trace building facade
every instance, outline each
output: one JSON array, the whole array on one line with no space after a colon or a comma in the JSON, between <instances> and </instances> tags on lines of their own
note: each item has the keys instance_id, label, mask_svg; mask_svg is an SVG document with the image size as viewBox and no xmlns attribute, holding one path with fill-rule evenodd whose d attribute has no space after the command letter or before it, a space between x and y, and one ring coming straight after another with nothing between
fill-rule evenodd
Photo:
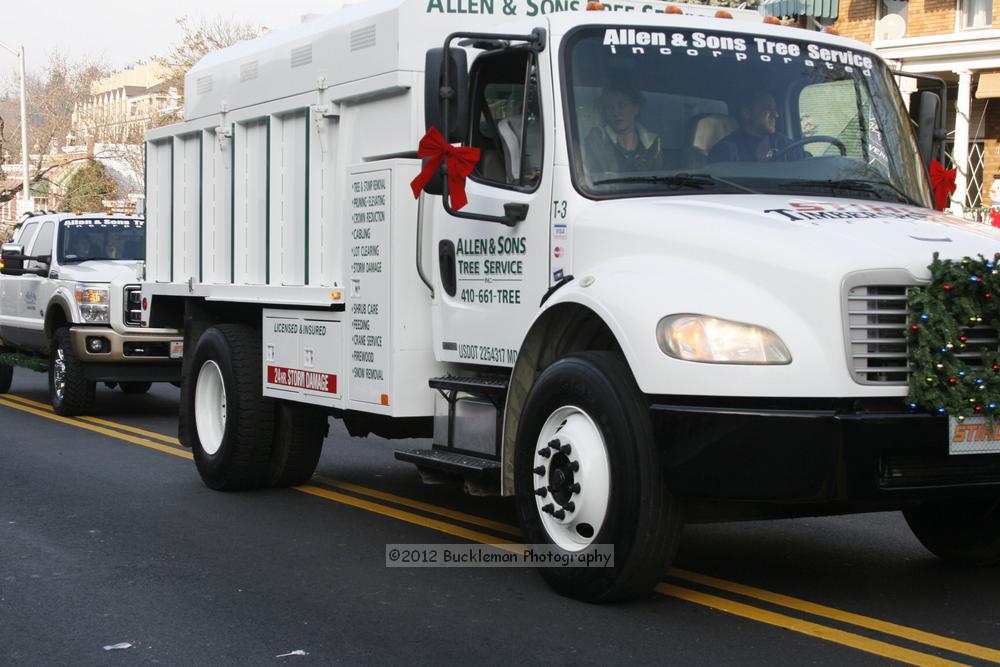
<instances>
[{"instance_id":1,"label":"building facade","mask_svg":"<svg viewBox=\"0 0 1000 667\"><path fill-rule=\"evenodd\" d=\"M952 210L964 210L967 216L981 218L991 203L989 192L995 175L1000 173L1000 16L1000 0L841 0L836 27L840 34L872 44L885 59L902 71L937 76L947 83L948 102L945 110L948 135L946 150L953 167L958 167L955 192L952 199ZM904 96L918 88L916 80L900 76L899 81Z\"/></svg>"},{"instance_id":2,"label":"building facade","mask_svg":"<svg viewBox=\"0 0 1000 667\"><path fill-rule=\"evenodd\" d=\"M74 106L72 118L73 137L66 143L142 143L143 132L157 124L161 118L178 110L180 98L178 91L167 83L169 71L157 62L139 64L99 80L92 85L90 98Z\"/></svg>"}]
</instances>

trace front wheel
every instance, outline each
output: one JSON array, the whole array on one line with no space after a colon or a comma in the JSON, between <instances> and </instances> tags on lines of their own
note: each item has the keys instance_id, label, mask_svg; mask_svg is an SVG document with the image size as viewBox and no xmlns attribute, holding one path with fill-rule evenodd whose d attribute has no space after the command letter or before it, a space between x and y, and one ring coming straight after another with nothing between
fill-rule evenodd
<instances>
[{"instance_id":1,"label":"front wheel","mask_svg":"<svg viewBox=\"0 0 1000 667\"><path fill-rule=\"evenodd\" d=\"M515 457L515 494L519 518L529 544L545 544L563 554L579 553L595 545L609 545L615 550L613 567L541 568L542 575L556 591L573 598L594 602L627 599L647 593L663 576L676 550L680 526L679 510L666 486L646 402L621 356L606 352L586 352L561 358L542 372L531 389L519 425Z\"/></svg>"},{"instance_id":2,"label":"front wheel","mask_svg":"<svg viewBox=\"0 0 1000 667\"><path fill-rule=\"evenodd\" d=\"M66 327L56 330L50 348L50 361L48 373L50 400L55 412L63 416L73 416L86 414L92 411L96 389L96 383L85 378L85 367L73 348L69 331Z\"/></svg>"},{"instance_id":3,"label":"front wheel","mask_svg":"<svg viewBox=\"0 0 1000 667\"><path fill-rule=\"evenodd\" d=\"M904 511L904 516L913 533L930 552L945 560L967 565L1000 565L1000 499L965 499L957 500L928 502L916 508Z\"/></svg>"},{"instance_id":4,"label":"front wheel","mask_svg":"<svg viewBox=\"0 0 1000 667\"><path fill-rule=\"evenodd\" d=\"M244 325L226 324L208 328L199 340L192 358L191 369L184 380L185 442L190 444L200 476L208 487L218 490L242 490L266 487L274 428L274 400L262 396L261 377L261 335L259 329Z\"/></svg>"}]
</instances>

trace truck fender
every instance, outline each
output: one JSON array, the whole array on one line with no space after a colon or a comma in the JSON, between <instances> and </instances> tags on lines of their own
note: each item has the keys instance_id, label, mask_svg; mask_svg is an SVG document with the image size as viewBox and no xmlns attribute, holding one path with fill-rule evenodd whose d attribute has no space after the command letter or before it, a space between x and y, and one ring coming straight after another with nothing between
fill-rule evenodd
<instances>
[{"instance_id":1,"label":"truck fender","mask_svg":"<svg viewBox=\"0 0 1000 667\"><path fill-rule=\"evenodd\" d=\"M575 273L575 278L552 293L534 319L523 341L511 375L505 409L501 453L502 462L501 491L503 495L512 495L514 449L521 411L535 379L548 365L566 354L588 350L617 350L621 352L640 388L647 392L651 378L662 375L671 365L690 373L693 364L668 358L660 349L656 340L656 325L663 316L675 313L697 313L765 326L784 336L787 332L813 349L823 348L812 332L813 325L792 304L784 302L762 284L756 284L726 271L725 267L674 258L667 263L662 256L634 256L614 259ZM706 364L697 364L703 372L710 372ZM678 377L678 392L685 381Z\"/></svg>"},{"instance_id":2,"label":"truck fender","mask_svg":"<svg viewBox=\"0 0 1000 667\"><path fill-rule=\"evenodd\" d=\"M74 315L73 303L76 295L70 295L69 290L63 287L59 287L47 305L44 326L44 330L46 341L50 341L58 329L64 326L70 325L74 322L73 313Z\"/></svg>"}]
</instances>

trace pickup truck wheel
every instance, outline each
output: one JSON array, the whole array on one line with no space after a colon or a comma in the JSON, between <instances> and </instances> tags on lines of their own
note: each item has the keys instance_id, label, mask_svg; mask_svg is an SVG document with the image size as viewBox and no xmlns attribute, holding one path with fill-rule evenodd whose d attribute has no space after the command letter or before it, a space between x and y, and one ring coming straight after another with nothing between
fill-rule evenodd
<instances>
[{"instance_id":1,"label":"pickup truck wheel","mask_svg":"<svg viewBox=\"0 0 1000 667\"><path fill-rule=\"evenodd\" d=\"M312 476L317 466L328 429L327 414L320 409L312 406L284 401L279 401L277 405L273 445L268 475L268 486L279 487L295 486L307 482Z\"/></svg>"},{"instance_id":2,"label":"pickup truck wheel","mask_svg":"<svg viewBox=\"0 0 1000 667\"><path fill-rule=\"evenodd\" d=\"M63 416L72 416L86 414L92 411L96 389L96 383L86 379L84 365L77 356L71 343L70 334L68 328L61 328L56 331L53 337L50 350L50 361L48 373L50 400L55 412Z\"/></svg>"},{"instance_id":3,"label":"pickup truck wheel","mask_svg":"<svg viewBox=\"0 0 1000 667\"><path fill-rule=\"evenodd\" d=\"M541 574L555 590L570 597L592 602L628 599L648 593L666 571L676 549L680 526L679 510L665 483L647 405L623 359L609 352L586 352L558 359L537 378L527 398L518 431L514 466L515 496L519 518L528 543L549 545L561 554L582 553L594 544L614 546L614 567L542 567Z\"/></svg>"},{"instance_id":4,"label":"pickup truck wheel","mask_svg":"<svg viewBox=\"0 0 1000 667\"><path fill-rule=\"evenodd\" d=\"M128 381L124 382L120 382L118 385L123 392L127 394L143 394L148 392L152 386L152 382L134 381Z\"/></svg>"},{"instance_id":5,"label":"pickup truck wheel","mask_svg":"<svg viewBox=\"0 0 1000 667\"><path fill-rule=\"evenodd\" d=\"M186 403L183 407L187 412L187 441L191 446L199 474L208 487L218 490L242 490L266 487L274 430L274 400L262 396L261 381L261 334L259 329L243 325L228 324L210 327L199 340L192 358L191 372L184 378Z\"/></svg>"},{"instance_id":6,"label":"pickup truck wheel","mask_svg":"<svg viewBox=\"0 0 1000 667\"><path fill-rule=\"evenodd\" d=\"M904 511L904 516L913 533L926 548L941 559L967 565L1000 565L1000 498L988 499L968 499L928 502L916 508Z\"/></svg>"},{"instance_id":7,"label":"pickup truck wheel","mask_svg":"<svg viewBox=\"0 0 1000 667\"><path fill-rule=\"evenodd\" d=\"M13 367L5 364L0 364L0 393L8 393L12 383Z\"/></svg>"}]
</instances>

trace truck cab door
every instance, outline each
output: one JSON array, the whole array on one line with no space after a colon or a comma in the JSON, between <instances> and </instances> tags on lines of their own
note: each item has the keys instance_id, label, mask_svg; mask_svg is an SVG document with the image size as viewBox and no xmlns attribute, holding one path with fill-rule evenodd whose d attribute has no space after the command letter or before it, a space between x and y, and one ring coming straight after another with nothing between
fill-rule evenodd
<instances>
[{"instance_id":1,"label":"truck cab door","mask_svg":"<svg viewBox=\"0 0 1000 667\"><path fill-rule=\"evenodd\" d=\"M553 124L551 104L543 104L543 92L552 89L544 51L540 54L526 49L508 49L478 56L471 69L471 125L468 145L480 148L480 160L466 183L467 205L461 212L503 216L505 203L527 205L526 218L512 225L453 216L440 207L435 207L434 223L435 279L434 327L436 356L439 360L511 367L548 284L549 214L552 185Z\"/></svg>"},{"instance_id":2,"label":"truck cab door","mask_svg":"<svg viewBox=\"0 0 1000 667\"><path fill-rule=\"evenodd\" d=\"M19 335L23 326L20 315L22 299L21 292L25 276L8 275L0 277L0 337L11 343L18 343ZM37 221L25 222L19 234L15 235L14 242L22 246L26 255L37 233L39 225Z\"/></svg>"},{"instance_id":3,"label":"truck cab door","mask_svg":"<svg viewBox=\"0 0 1000 667\"><path fill-rule=\"evenodd\" d=\"M17 311L23 333L25 345L39 351L45 351L44 324L46 302L51 293L49 277L30 274L21 275L20 300ZM51 220L42 223L29 249L25 250L30 256L54 255L55 233L56 223ZM24 263L25 268L40 269L51 265L33 260L29 260ZM51 261L56 261L52 256Z\"/></svg>"}]
</instances>

